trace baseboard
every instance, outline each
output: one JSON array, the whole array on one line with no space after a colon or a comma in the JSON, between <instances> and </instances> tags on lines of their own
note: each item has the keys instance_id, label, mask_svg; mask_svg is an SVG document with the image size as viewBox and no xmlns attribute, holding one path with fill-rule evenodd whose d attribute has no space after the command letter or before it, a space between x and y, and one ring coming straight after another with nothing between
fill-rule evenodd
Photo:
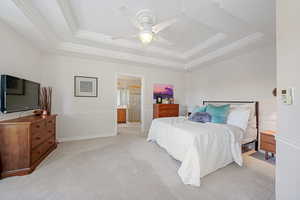
<instances>
[{"instance_id":1,"label":"baseboard","mask_svg":"<svg viewBox=\"0 0 300 200\"><path fill-rule=\"evenodd\" d=\"M70 137L66 138L57 138L58 143L59 142L63 142L76 141L83 140L94 139L98 138L109 137L116 136L115 132L110 134L95 135L83 136Z\"/></svg>"}]
</instances>

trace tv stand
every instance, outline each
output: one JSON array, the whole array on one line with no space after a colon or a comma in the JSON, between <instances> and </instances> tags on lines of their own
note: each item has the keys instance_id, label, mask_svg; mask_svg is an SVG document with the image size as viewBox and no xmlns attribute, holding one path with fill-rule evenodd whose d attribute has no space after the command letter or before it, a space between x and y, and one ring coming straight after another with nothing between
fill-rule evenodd
<instances>
[{"instance_id":1,"label":"tv stand","mask_svg":"<svg viewBox=\"0 0 300 200\"><path fill-rule=\"evenodd\" d=\"M0 121L0 166L2 167L2 171L0 177L6 177L20 175L26 175L30 173L57 147L56 138L56 115L49 115L44 117L31 115L33 116L28 116L14 119L10 120Z\"/></svg>"}]
</instances>

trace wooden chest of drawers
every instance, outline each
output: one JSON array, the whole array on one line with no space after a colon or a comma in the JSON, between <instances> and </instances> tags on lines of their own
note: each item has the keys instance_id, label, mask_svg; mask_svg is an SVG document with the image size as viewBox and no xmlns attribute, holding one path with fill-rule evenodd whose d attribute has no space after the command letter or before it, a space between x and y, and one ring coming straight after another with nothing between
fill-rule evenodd
<instances>
[{"instance_id":1,"label":"wooden chest of drawers","mask_svg":"<svg viewBox=\"0 0 300 200\"><path fill-rule=\"evenodd\" d=\"M260 149L265 151L265 158L266 160L269 159L269 152L273 154L272 155L276 153L276 149L275 132L273 131L264 131L260 133Z\"/></svg>"},{"instance_id":2,"label":"wooden chest of drawers","mask_svg":"<svg viewBox=\"0 0 300 200\"><path fill-rule=\"evenodd\" d=\"M179 104L153 104L153 118L170 117L175 117L179 116Z\"/></svg>"},{"instance_id":3,"label":"wooden chest of drawers","mask_svg":"<svg viewBox=\"0 0 300 200\"><path fill-rule=\"evenodd\" d=\"M0 150L2 169L2 177L14 176L17 175L23 175L31 173L46 156L57 147L56 140L56 115L51 115L43 118L35 116L29 116L0 122Z\"/></svg>"}]
</instances>

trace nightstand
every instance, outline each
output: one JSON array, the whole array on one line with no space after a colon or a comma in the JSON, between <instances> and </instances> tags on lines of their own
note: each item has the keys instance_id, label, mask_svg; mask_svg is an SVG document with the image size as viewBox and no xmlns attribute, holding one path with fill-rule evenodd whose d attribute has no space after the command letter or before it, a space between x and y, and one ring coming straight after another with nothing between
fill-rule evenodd
<instances>
[{"instance_id":1,"label":"nightstand","mask_svg":"<svg viewBox=\"0 0 300 200\"><path fill-rule=\"evenodd\" d=\"M269 158L269 153L273 153L272 154L273 157L276 152L276 143L275 136L276 132L274 131L269 130L265 131L262 131L260 134L260 149L265 151L265 159L268 160Z\"/></svg>"}]
</instances>

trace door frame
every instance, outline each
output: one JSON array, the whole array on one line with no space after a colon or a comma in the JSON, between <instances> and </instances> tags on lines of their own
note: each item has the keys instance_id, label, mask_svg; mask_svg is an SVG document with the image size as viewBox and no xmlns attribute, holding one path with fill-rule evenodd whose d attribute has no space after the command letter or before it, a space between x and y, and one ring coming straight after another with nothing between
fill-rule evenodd
<instances>
[{"instance_id":1,"label":"door frame","mask_svg":"<svg viewBox=\"0 0 300 200\"><path fill-rule=\"evenodd\" d=\"M141 118L141 132L144 133L145 118L144 113L144 86L145 82L144 80L144 76L139 74L129 73L117 72L115 78L115 95L117 94L118 88L118 80L119 76L129 76L141 79L141 101L140 99L141 105L141 114L140 112ZM118 101L116 97L115 100L114 106L115 110L115 132L116 136L118 133L118 129L117 131L118 126L117 119L117 107L118 109L117 101Z\"/></svg>"}]
</instances>

